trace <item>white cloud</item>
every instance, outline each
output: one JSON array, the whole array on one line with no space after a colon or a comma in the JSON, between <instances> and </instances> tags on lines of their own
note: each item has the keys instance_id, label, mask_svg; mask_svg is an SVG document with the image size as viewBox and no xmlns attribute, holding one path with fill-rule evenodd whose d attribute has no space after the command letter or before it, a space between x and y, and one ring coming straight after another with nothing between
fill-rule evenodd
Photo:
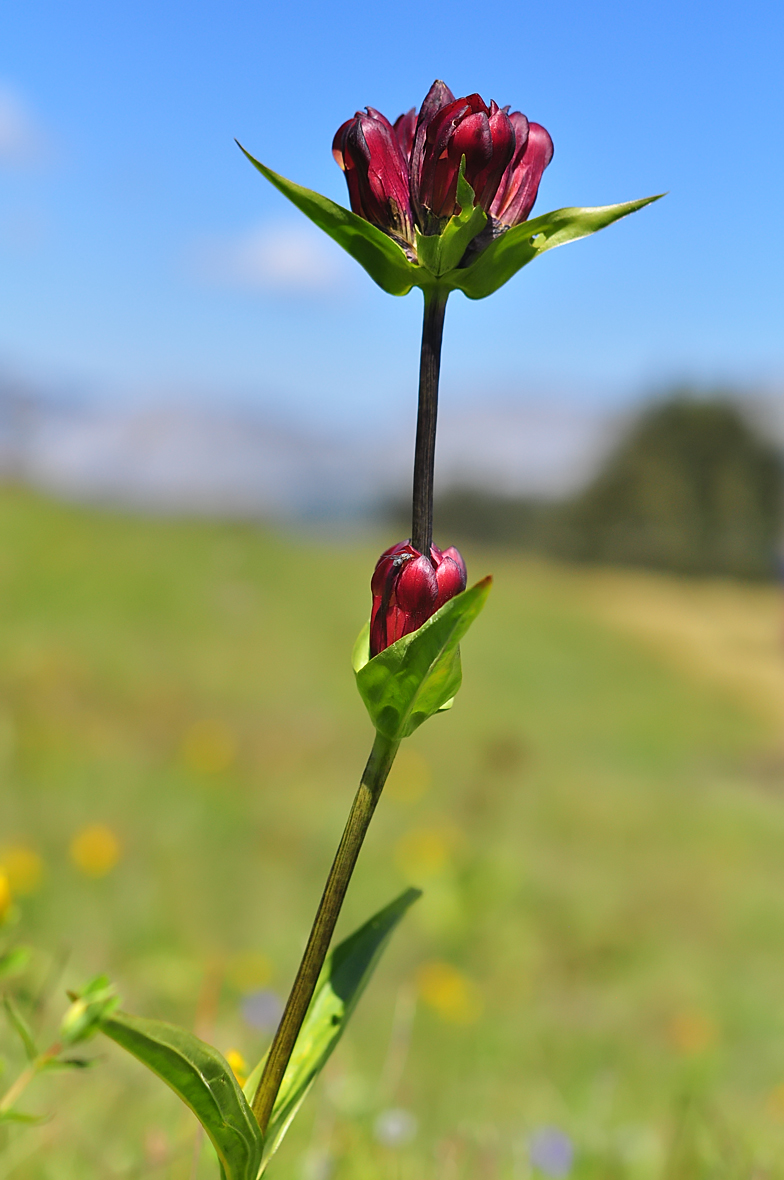
<instances>
[{"instance_id":1,"label":"white cloud","mask_svg":"<svg viewBox=\"0 0 784 1180\"><path fill-rule=\"evenodd\" d=\"M202 238L193 244L188 252L189 269L198 280L214 285L280 293L320 295L332 292L350 281L351 265L339 247L308 223L279 222L261 225L236 235L215 235Z\"/></svg>"},{"instance_id":2,"label":"white cloud","mask_svg":"<svg viewBox=\"0 0 784 1180\"><path fill-rule=\"evenodd\" d=\"M46 137L42 128L28 106L17 92L0 81L0 165L15 167L25 167L37 164L40 160L46 146Z\"/></svg>"}]
</instances>

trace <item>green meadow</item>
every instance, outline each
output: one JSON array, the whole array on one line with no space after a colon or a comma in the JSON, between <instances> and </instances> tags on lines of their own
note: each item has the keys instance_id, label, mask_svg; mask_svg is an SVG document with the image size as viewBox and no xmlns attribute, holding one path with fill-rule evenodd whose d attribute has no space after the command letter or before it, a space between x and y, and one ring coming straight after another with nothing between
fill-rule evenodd
<instances>
[{"instance_id":1,"label":"green meadow","mask_svg":"<svg viewBox=\"0 0 784 1180\"><path fill-rule=\"evenodd\" d=\"M346 1035L269 1171L273 1180L521 1180L549 1174L530 1159L544 1128L558 1128L574 1145L570 1177L621 1180L784 1177L784 608L776 587L554 565L500 550L467 551L470 580L496 575L489 604L463 644L464 685L451 712L430 720L402 749L362 854L339 930L345 935L411 883L424 891L388 949ZM350 648L369 610L369 577L378 552L396 538L380 533L357 540L289 536L255 524L153 518L64 504L8 487L0 495L0 855L20 917L11 934L35 949L28 973L10 984L46 1040L66 1006L65 991L106 970L132 1012L181 1022L252 1067L269 1040L257 1011L271 1011L290 983L373 734L350 672ZM218 1175L189 1114L163 1085L107 1040L88 1044L95 1068L53 1075L29 1091L20 1108L51 1116L45 1124L0 1131L0 1180L195 1180ZM2 1093L23 1064L10 1030L1 1026Z\"/></svg>"}]
</instances>

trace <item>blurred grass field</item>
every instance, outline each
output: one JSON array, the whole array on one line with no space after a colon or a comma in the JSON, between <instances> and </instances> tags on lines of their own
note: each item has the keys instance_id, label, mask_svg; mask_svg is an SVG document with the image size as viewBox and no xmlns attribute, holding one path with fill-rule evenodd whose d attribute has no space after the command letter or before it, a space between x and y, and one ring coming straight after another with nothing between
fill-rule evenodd
<instances>
[{"instance_id":1,"label":"blurred grass field","mask_svg":"<svg viewBox=\"0 0 784 1180\"><path fill-rule=\"evenodd\" d=\"M412 882L425 893L393 940L341 1046L269 1172L282 1180L506 1180L567 1173L530 1148L552 1127L572 1141L574 1178L784 1177L784 667L781 600L776 588L564 567L478 550L467 554L470 576L497 575L489 605L463 645L465 683L452 713L431 720L402 750L362 855L341 924L345 934ZM265 1047L276 1001L289 985L372 735L349 670L350 647L369 609L368 574L388 536L351 542L286 539L254 525L142 518L57 503L9 488L0 494L0 855L22 913L18 934L37 948L26 986L56 1017L66 988L106 969L132 1012L179 1021L253 1064ZM194 1168L195 1121L160 1083L109 1043L96 1043L96 1069L49 1079L23 1105L54 1114L41 1128L13 1128L0 1143L0 1180L82 1180L150 1176L179 1180L216 1174L207 1156ZM5 1029L0 1036L4 1090L19 1063Z\"/></svg>"}]
</instances>

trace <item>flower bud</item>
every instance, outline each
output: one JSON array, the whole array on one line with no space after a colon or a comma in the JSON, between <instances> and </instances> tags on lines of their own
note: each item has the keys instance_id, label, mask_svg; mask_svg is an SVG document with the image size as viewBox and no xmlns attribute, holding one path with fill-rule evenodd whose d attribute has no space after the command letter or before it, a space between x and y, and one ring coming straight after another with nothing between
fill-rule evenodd
<instances>
[{"instance_id":1,"label":"flower bud","mask_svg":"<svg viewBox=\"0 0 784 1180\"><path fill-rule=\"evenodd\" d=\"M413 241L413 224L409 199L408 160L395 129L381 113L372 108L366 108L366 112L359 112L339 128L333 140L333 155L346 176L352 210L360 216L406 242ZM397 123L412 117L402 115ZM403 133L404 141L408 133L406 123Z\"/></svg>"},{"instance_id":2,"label":"flower bud","mask_svg":"<svg viewBox=\"0 0 784 1180\"><path fill-rule=\"evenodd\" d=\"M466 588L466 571L464 562L457 550L452 547L443 552L432 545L429 558L423 555L407 541L399 543L385 551L377 563L371 583L373 597L370 632L370 654L371 658L402 637L415 631L448 600Z\"/></svg>"},{"instance_id":3,"label":"flower bud","mask_svg":"<svg viewBox=\"0 0 784 1180\"><path fill-rule=\"evenodd\" d=\"M62 1020L60 1028L60 1040L64 1046L70 1046L88 1039L98 1031L103 1020L107 1019L119 1005L120 1001L115 989L106 976L98 976L91 980L80 993L69 993L72 1003Z\"/></svg>"},{"instance_id":4,"label":"flower bud","mask_svg":"<svg viewBox=\"0 0 784 1180\"><path fill-rule=\"evenodd\" d=\"M531 123L519 112L513 112L509 117L514 127L516 145L514 154L501 180L494 198L489 207L490 216L506 228L527 220L535 202L543 172L553 158L553 142L547 131L539 124Z\"/></svg>"}]
</instances>

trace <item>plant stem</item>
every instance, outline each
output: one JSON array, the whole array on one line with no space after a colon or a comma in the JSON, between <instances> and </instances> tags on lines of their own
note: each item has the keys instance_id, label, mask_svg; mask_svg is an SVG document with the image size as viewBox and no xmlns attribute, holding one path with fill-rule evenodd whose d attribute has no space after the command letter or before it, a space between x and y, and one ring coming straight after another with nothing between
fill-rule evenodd
<instances>
[{"instance_id":1,"label":"plant stem","mask_svg":"<svg viewBox=\"0 0 784 1180\"><path fill-rule=\"evenodd\" d=\"M442 339L447 293L436 290L426 292L424 309L420 364L418 412L414 466L411 544L422 554L429 555L432 540L433 518L433 489L439 377Z\"/></svg>"},{"instance_id":2,"label":"plant stem","mask_svg":"<svg viewBox=\"0 0 784 1180\"><path fill-rule=\"evenodd\" d=\"M303 957L273 1042L254 1098L252 1107L262 1132L266 1132L274 1104L298 1035L314 992L360 850L399 744L377 734L328 877Z\"/></svg>"},{"instance_id":3,"label":"plant stem","mask_svg":"<svg viewBox=\"0 0 784 1180\"><path fill-rule=\"evenodd\" d=\"M61 1049L60 1044L56 1044L37 1057L25 1068L0 1101L0 1115L4 1114L11 1110L20 1096L34 1079L40 1070L44 1068L48 1062L57 1056Z\"/></svg>"},{"instance_id":4,"label":"plant stem","mask_svg":"<svg viewBox=\"0 0 784 1180\"><path fill-rule=\"evenodd\" d=\"M33 1062L25 1068L23 1072L19 1075L0 1102L0 1115L4 1114L8 1111L12 1109L15 1103L36 1075L38 1071L37 1062Z\"/></svg>"}]
</instances>

